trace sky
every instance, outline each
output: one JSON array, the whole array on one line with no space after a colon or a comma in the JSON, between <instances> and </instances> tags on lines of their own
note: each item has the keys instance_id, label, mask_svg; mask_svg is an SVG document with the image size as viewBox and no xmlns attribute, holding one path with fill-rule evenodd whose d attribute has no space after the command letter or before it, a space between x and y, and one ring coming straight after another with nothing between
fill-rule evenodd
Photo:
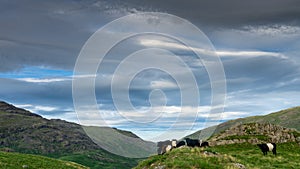
<instances>
[{"instance_id":1,"label":"sky","mask_svg":"<svg viewBox=\"0 0 300 169\"><path fill-rule=\"evenodd\" d=\"M78 123L83 122L87 125L104 125L132 131L144 139L157 141L163 135L167 138L181 136L181 131L192 132L227 120L255 115L262 115L299 105L300 95L300 2L296 0L259 0L247 1L230 0L226 1L208 0L189 0L185 1L173 0L113 0L64 0L42 1L30 0L24 1L0 0L0 99L51 119L62 119ZM200 62L196 55L174 39L160 35L146 34L130 37L115 45L107 54L94 74L86 74L76 70L82 49L91 36L98 30L119 18L132 14L140 14L144 12L159 12L183 18L185 22L177 22L161 18L157 20L159 25L166 20L175 25L168 27L171 34L177 30L184 35L184 40L196 44L203 44L206 48L214 49L215 62L221 63L218 68L222 69L226 82L222 89L226 88L226 97L212 92L217 79L212 82L212 77L205 62ZM97 43L97 48L102 49L115 38L140 30L147 30L148 27L133 19L127 27L119 27L113 24L107 27L106 34L108 38ZM85 88L91 89L89 94L95 95L97 107L94 107L85 102ZM74 93L78 94L81 105L85 107L81 116L74 107ZM187 22L192 24L201 30L199 36L182 28ZM74 78L87 85L74 91ZM224 98L224 105L212 104L212 100L220 97L219 104ZM86 59L81 54L81 60L86 61L86 66L97 62ZM213 77L222 78L222 72L216 71ZM94 88L84 81L95 80ZM215 114L210 111L219 105L218 112ZM190 73L194 75L195 81L188 80ZM160 65L171 72L156 68ZM198 90L191 91L195 83ZM96 121L103 117L105 123ZM198 52L200 48L191 48ZM124 102L128 97L131 102ZM175 123L178 127L172 128ZM150 64L155 64L151 69Z\"/></svg>"}]
</instances>

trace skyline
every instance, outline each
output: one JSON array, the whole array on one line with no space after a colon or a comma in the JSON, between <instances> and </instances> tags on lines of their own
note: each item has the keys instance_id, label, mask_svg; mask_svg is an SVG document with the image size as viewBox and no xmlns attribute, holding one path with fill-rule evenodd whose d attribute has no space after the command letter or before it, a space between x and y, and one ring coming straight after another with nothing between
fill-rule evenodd
<instances>
[{"instance_id":1,"label":"skyline","mask_svg":"<svg viewBox=\"0 0 300 169\"><path fill-rule=\"evenodd\" d=\"M290 107L299 106L300 66L300 5L298 1L264 1L238 2L233 0L226 2L212 1L188 1L184 3L177 1L142 1L128 0L126 1L58 1L44 2L28 1L24 2L10 1L1 1L0 32L1 59L0 74L1 87L0 94L0 99L39 114L47 118L59 118L78 123L73 104L72 87L73 70L80 51L90 36L103 26L114 20L127 15L143 12L161 12L171 14L185 19L198 27L210 40L222 62L226 78L227 94L222 121L249 116L266 114ZM205 121L210 108L210 91L209 77L201 65L194 64L183 56L188 55L181 46L167 39L147 36L133 38L115 47L100 67L105 71L96 75L96 91L97 101L103 114L114 117L117 112L111 98L110 85L106 83L114 73L111 69L116 62L120 63L122 52L129 50L128 53L140 47L160 47L176 51L181 56L198 72L196 78L200 93L199 112L196 123L191 132L202 128L206 123L212 125L220 122ZM169 75L155 70L139 73L132 82L132 87L129 92L132 103L137 109L143 111L149 108L149 97L150 91L157 88L164 89L167 100L165 111L168 115L166 119L150 128L143 128L139 125L130 123L123 119L111 119L111 126L132 131L143 138L156 132L163 132L174 122L181 107L176 83ZM188 120L194 116L186 115Z\"/></svg>"}]
</instances>

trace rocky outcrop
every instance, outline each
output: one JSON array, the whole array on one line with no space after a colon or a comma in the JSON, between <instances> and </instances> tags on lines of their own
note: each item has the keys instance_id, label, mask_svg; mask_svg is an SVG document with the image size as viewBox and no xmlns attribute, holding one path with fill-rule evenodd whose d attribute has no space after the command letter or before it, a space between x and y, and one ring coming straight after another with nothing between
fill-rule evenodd
<instances>
[{"instance_id":1,"label":"rocky outcrop","mask_svg":"<svg viewBox=\"0 0 300 169\"><path fill-rule=\"evenodd\" d=\"M239 143L247 143L256 144L264 142L272 142L277 143L292 142L296 142L300 143L300 133L295 129L284 128L284 127L276 125L263 123L250 123L248 124L242 124L234 126L224 131L219 134L212 137L209 140L211 146L218 145L232 144Z\"/></svg>"}]
</instances>

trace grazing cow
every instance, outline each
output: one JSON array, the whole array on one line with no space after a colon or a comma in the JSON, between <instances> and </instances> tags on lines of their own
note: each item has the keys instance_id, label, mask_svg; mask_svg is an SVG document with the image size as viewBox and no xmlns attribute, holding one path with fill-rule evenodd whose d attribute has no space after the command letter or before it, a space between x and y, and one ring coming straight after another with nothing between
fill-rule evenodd
<instances>
[{"instance_id":1,"label":"grazing cow","mask_svg":"<svg viewBox=\"0 0 300 169\"><path fill-rule=\"evenodd\" d=\"M172 146L172 142L169 140L165 140L167 141L161 141L157 143L157 148L158 146L157 153L159 154L163 154L171 150Z\"/></svg>"},{"instance_id":2,"label":"grazing cow","mask_svg":"<svg viewBox=\"0 0 300 169\"><path fill-rule=\"evenodd\" d=\"M200 147L200 143L199 140L195 139L191 139L187 138L184 140L186 140L187 146L192 147Z\"/></svg>"},{"instance_id":3,"label":"grazing cow","mask_svg":"<svg viewBox=\"0 0 300 169\"><path fill-rule=\"evenodd\" d=\"M276 149L276 144L274 143L265 143L267 144L263 143L265 144L258 144L256 145L260 148L264 155L268 155L267 154L268 151L272 151L275 156L277 154Z\"/></svg>"},{"instance_id":4,"label":"grazing cow","mask_svg":"<svg viewBox=\"0 0 300 169\"><path fill-rule=\"evenodd\" d=\"M206 140L204 143L203 141L200 145L200 147L209 147L209 144Z\"/></svg>"},{"instance_id":5,"label":"grazing cow","mask_svg":"<svg viewBox=\"0 0 300 169\"><path fill-rule=\"evenodd\" d=\"M181 141L176 144L176 148L178 148L182 146L185 146L186 145L185 141Z\"/></svg>"},{"instance_id":6,"label":"grazing cow","mask_svg":"<svg viewBox=\"0 0 300 169\"><path fill-rule=\"evenodd\" d=\"M165 148L165 152L167 152L171 151L172 147L171 145L167 145Z\"/></svg>"},{"instance_id":7,"label":"grazing cow","mask_svg":"<svg viewBox=\"0 0 300 169\"><path fill-rule=\"evenodd\" d=\"M172 148L176 148L177 142L176 138L175 140L174 138L171 142Z\"/></svg>"}]
</instances>

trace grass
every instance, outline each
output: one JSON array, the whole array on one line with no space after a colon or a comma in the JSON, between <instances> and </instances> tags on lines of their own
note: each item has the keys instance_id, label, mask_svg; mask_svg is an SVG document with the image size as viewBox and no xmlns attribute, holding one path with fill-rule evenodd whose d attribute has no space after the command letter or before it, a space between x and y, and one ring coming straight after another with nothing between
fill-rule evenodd
<instances>
[{"instance_id":1,"label":"grass","mask_svg":"<svg viewBox=\"0 0 300 169\"><path fill-rule=\"evenodd\" d=\"M196 168L207 169L212 168L214 169L233 168L233 164L236 160L230 156L224 155L226 156L218 155L212 155L206 156L201 149L197 148L192 149L188 148L184 148L180 149L175 149L170 152L163 155L158 155L150 157L146 160L139 163L139 165L134 169L144 169L149 168L151 169L163 167L161 168L169 168L173 169L182 168L186 169L191 168L191 169Z\"/></svg>"},{"instance_id":2,"label":"grass","mask_svg":"<svg viewBox=\"0 0 300 169\"><path fill-rule=\"evenodd\" d=\"M0 150L0 168L3 169L18 169L22 168L31 169L49 169L53 168L60 169L85 169L89 167L87 167L77 164L73 162L69 162L50 158L36 155L24 154L8 152L1 152Z\"/></svg>"},{"instance_id":3,"label":"grass","mask_svg":"<svg viewBox=\"0 0 300 169\"><path fill-rule=\"evenodd\" d=\"M206 169L213 168L211 169L226 168L239 168L234 165L238 163L243 165L247 168L254 169L283 169L287 168L296 169L300 168L300 162L299 164L300 154L300 146L296 143L283 143L277 145L277 156L275 156L271 153L268 153L265 157L260 150L256 145L253 145L246 143L242 144L236 144L226 145L204 148L186 148L174 149L170 152L163 155L158 155L150 157L144 161L140 162L136 169L152 169L161 167L165 167L165 169L171 169L180 168L191 169L195 168ZM210 152L210 155L206 155L204 151Z\"/></svg>"},{"instance_id":4,"label":"grass","mask_svg":"<svg viewBox=\"0 0 300 169\"><path fill-rule=\"evenodd\" d=\"M116 129L110 128L105 128L107 127L102 128L89 126L83 126L84 130L88 132L88 134L93 136L93 140L100 145L102 145L112 152L116 154L122 155L128 157L136 158L137 157L147 157L152 154L156 154L156 147L155 143L149 142L147 142L141 139L129 132L125 131L117 131ZM123 136L124 133L128 133L124 135ZM133 137L128 137L128 136L132 136Z\"/></svg>"},{"instance_id":5,"label":"grass","mask_svg":"<svg viewBox=\"0 0 300 169\"><path fill-rule=\"evenodd\" d=\"M277 168L300 168L299 157L300 159L300 146L296 143L284 143L280 144L277 144L277 156L274 156L270 151L267 156L263 156L261 151L260 150L256 145L246 144L236 144L219 146L208 148L208 151L215 151L223 154L227 154L230 155L236 159L241 163L246 165L247 168L262 168L260 169L266 168L270 169Z\"/></svg>"},{"instance_id":6,"label":"grass","mask_svg":"<svg viewBox=\"0 0 300 169\"><path fill-rule=\"evenodd\" d=\"M113 154L107 153L101 150L95 150L97 151L84 152L80 152L66 155L59 157L59 159L67 161L72 161L89 167L92 169L106 168L107 169L120 168L124 169L128 168L132 168L137 165L139 160L141 159L132 159L115 155Z\"/></svg>"}]
</instances>

